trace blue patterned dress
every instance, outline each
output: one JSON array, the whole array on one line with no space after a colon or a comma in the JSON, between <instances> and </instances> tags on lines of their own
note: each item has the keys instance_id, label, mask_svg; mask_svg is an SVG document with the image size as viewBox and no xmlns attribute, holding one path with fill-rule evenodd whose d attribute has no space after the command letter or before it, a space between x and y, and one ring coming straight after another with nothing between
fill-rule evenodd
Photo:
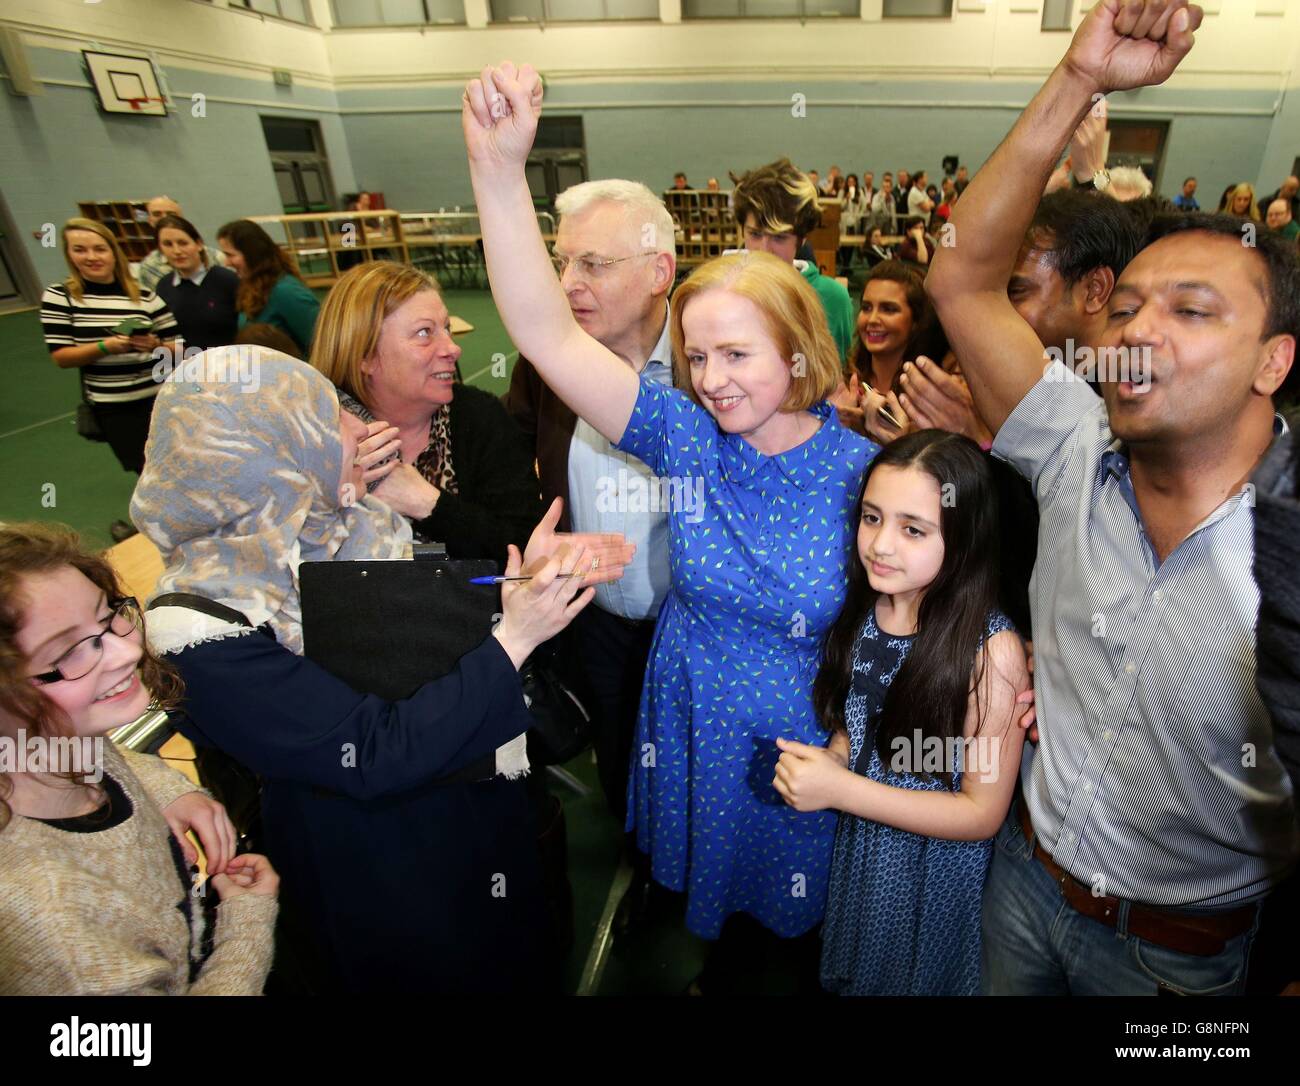
<instances>
[{"instance_id":1,"label":"blue patterned dress","mask_svg":"<svg viewBox=\"0 0 1300 1086\"><path fill-rule=\"evenodd\" d=\"M841 995L977 995L980 978L980 904L993 841L956 841L926 837L843 812L836 832L828 905L823 929L822 986ZM850 743L849 766L870 779L896 787L929 791L944 791L943 781L885 769L875 748L875 726L890 686L915 638L885 634L878 628L872 607L855 648L852 686L844 708ZM990 614L984 638L1014 627L1000 611ZM953 773L953 791L961 788L961 772Z\"/></svg>"},{"instance_id":2,"label":"blue patterned dress","mask_svg":"<svg viewBox=\"0 0 1300 1086\"><path fill-rule=\"evenodd\" d=\"M788 938L812 930L822 919L835 825L834 812L800 813L787 806L772 786L780 736L824 746L827 734L817 725L810 700L820 640L842 604L858 519L854 507L863 472L879 447L844 428L825 401L812 409L823 425L807 442L779 456L763 456L741 437L723 432L709 413L679 390L644 381L620 446L675 483L682 496L702 486L701 507L683 511L679 500L669 515L671 587L659 615L642 697L632 759L628 822L640 848L651 856L654 880L688 895L687 926L702 938L716 938L727 915L746 911L777 934Z\"/></svg>"}]
</instances>

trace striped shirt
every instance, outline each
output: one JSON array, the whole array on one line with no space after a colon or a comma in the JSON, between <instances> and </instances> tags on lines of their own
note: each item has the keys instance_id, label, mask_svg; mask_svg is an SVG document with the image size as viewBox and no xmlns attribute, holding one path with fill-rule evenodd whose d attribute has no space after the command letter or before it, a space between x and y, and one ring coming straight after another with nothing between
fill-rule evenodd
<instances>
[{"instance_id":1,"label":"striped shirt","mask_svg":"<svg viewBox=\"0 0 1300 1086\"><path fill-rule=\"evenodd\" d=\"M1258 899L1283 879L1300 855L1300 832L1289 782L1273 747L1272 724L1255 687L1255 629L1260 597L1253 576L1253 504L1249 487L1225 500L1160 564L1144 531L1122 446L1111 435L1104 403L1058 361L1032 389L1000 429L992 451L1031 481L1041 513L1036 564L1030 590L1035 646L1035 693L1041 740L1036 751L1027 743L1022 773L1034 831L1058 864L1099 893L1160 906L1215 909Z\"/></svg>"},{"instance_id":2,"label":"striped shirt","mask_svg":"<svg viewBox=\"0 0 1300 1086\"><path fill-rule=\"evenodd\" d=\"M64 347L94 344L115 334L112 330L128 317L141 317L152 322L151 331L164 340L174 338L177 328L174 317L162 299L148 290L141 290L140 302L134 302L116 285L85 282L82 301L78 302L70 297L63 282L52 285L42 294L40 316L47 348L52 352ZM104 404L132 402L155 396L159 388L153 377L155 362L150 351L142 351L102 356L80 369L88 402Z\"/></svg>"}]
</instances>

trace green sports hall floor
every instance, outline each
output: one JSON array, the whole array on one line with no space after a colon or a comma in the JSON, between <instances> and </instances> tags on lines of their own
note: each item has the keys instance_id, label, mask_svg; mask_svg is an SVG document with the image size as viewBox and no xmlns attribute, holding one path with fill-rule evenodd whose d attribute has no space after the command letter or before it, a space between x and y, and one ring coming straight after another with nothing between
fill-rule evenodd
<instances>
[{"instance_id":1,"label":"green sports hall floor","mask_svg":"<svg viewBox=\"0 0 1300 1086\"><path fill-rule=\"evenodd\" d=\"M135 477L122 471L106 445L86 441L75 433L73 412L78 398L76 373L56 368L44 347L36 310L0 316L0 359L6 372L6 394L0 406L0 521L57 520L79 530L89 547L111 546L108 525L125 516ZM611 891L626 882L626 869L619 870L620 828L604 806L590 752L576 757L565 768L591 790L582 798L552 780L552 790L565 802L570 876L575 900L575 942L566 967L567 991L594 994L678 995L700 970L705 945L685 931L678 902L660 909L655 920L624 940L601 937L612 914ZM487 290L445 291L449 311L469 321L476 329L457 340L463 348L461 369L466 382L496 393L504 391L509 379L490 376L491 354L504 351L512 367L516 357Z\"/></svg>"}]
</instances>

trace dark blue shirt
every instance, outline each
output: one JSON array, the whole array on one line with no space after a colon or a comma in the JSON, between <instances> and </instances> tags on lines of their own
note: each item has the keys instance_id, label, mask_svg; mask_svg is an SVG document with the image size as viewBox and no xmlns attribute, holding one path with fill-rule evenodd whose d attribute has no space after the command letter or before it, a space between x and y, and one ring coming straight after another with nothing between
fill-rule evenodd
<instances>
[{"instance_id":1,"label":"dark blue shirt","mask_svg":"<svg viewBox=\"0 0 1300 1086\"><path fill-rule=\"evenodd\" d=\"M225 267L209 267L197 283L174 272L163 276L157 287L157 293L166 301L176 320L186 347L195 347L203 350L234 343L238 328L238 314L236 300L239 280L235 273Z\"/></svg>"}]
</instances>

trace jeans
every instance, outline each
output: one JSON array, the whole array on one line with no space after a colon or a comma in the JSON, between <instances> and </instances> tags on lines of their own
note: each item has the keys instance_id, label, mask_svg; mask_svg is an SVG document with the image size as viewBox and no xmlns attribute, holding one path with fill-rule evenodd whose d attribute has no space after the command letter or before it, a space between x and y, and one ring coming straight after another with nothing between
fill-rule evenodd
<instances>
[{"instance_id":1,"label":"jeans","mask_svg":"<svg viewBox=\"0 0 1300 1086\"><path fill-rule=\"evenodd\" d=\"M982 993L988 995L1235 995L1244 993L1250 948L1259 924L1258 914L1251 928L1227 942L1222 952L1211 956L1190 955L1163 947L1127 933L1128 903L1121 905L1115 929L1080 914L1065 899L1056 882L1032 853L1032 843L1026 839L1019 824L1018 797L995 840L993 858L984 888L982 912Z\"/></svg>"}]
</instances>

